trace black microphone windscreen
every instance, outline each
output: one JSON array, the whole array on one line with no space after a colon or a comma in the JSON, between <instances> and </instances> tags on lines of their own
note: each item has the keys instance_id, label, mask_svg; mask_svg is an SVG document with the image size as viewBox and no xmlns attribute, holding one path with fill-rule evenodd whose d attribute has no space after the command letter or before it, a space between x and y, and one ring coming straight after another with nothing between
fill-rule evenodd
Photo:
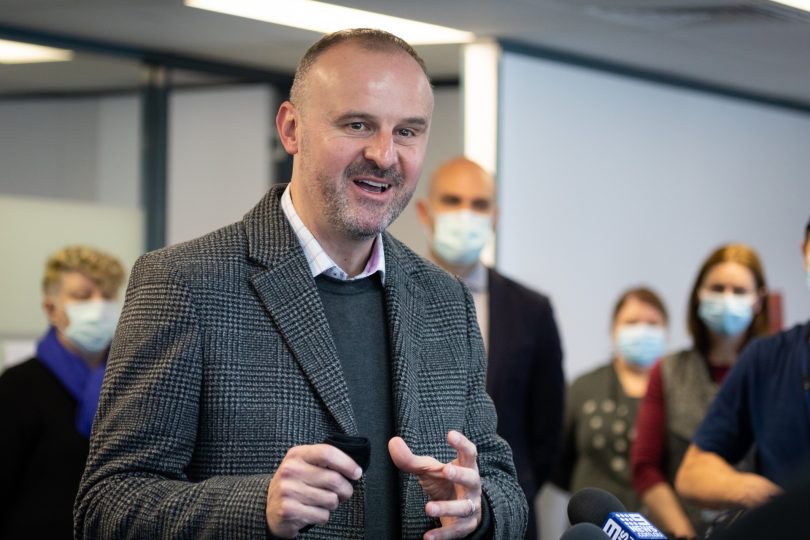
<instances>
[{"instance_id":1,"label":"black microphone windscreen","mask_svg":"<svg viewBox=\"0 0 810 540\"><path fill-rule=\"evenodd\" d=\"M611 538L597 526L591 523L582 522L575 525L568 529L560 538L560 540L605 540Z\"/></svg>"},{"instance_id":2,"label":"black microphone windscreen","mask_svg":"<svg viewBox=\"0 0 810 540\"><path fill-rule=\"evenodd\" d=\"M601 489L592 487L588 487L580 490L573 495L568 503L567 512L570 523L573 525L580 523L590 523L595 525L601 527L611 512L627 512L624 506L613 494Z\"/></svg>"}]
</instances>

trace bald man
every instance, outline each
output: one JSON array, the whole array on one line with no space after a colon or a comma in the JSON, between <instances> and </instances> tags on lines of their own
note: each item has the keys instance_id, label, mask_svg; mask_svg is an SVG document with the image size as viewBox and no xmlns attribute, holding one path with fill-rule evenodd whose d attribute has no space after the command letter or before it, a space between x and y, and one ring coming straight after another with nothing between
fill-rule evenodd
<instances>
[{"instance_id":1,"label":"bald man","mask_svg":"<svg viewBox=\"0 0 810 540\"><path fill-rule=\"evenodd\" d=\"M530 517L526 538L537 539L537 528L533 502L542 485L549 477L557 456L561 434L564 402L564 381L560 340L549 298L529 289L484 266L480 261L480 254L496 225L498 212L495 200L495 187L493 177L475 162L458 156L442 164L432 175L427 198L417 202L417 212L428 233L431 257L439 266L462 279L472 292L482 335L488 352L487 389L495 404L498 416L498 432L512 447L519 480L529 502Z\"/></svg>"}]
</instances>

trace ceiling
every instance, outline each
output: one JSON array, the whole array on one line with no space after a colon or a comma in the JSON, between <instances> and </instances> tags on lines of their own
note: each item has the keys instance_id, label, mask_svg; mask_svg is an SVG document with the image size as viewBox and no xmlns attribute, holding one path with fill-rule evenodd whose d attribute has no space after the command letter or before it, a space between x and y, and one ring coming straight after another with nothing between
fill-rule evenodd
<instances>
[{"instance_id":1,"label":"ceiling","mask_svg":"<svg viewBox=\"0 0 810 540\"><path fill-rule=\"evenodd\" d=\"M469 30L483 37L491 37L637 70L646 71L810 107L810 15L761 0L408 0L341 0L333 3ZM180 0L0 0L0 31L19 28L139 49L150 49L291 74L304 49L318 37L314 33L185 7ZM126 88L137 86L142 71L133 60L79 52L75 61L61 64L0 66L0 93L13 93ZM434 79L452 79L459 76L459 46L419 46ZM188 75L187 81L205 82L206 77Z\"/></svg>"}]
</instances>

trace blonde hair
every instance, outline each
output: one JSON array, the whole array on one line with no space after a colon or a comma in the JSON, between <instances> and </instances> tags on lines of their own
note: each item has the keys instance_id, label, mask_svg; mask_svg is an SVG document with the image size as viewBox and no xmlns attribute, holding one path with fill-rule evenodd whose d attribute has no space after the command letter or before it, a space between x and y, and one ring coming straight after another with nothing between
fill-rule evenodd
<instances>
[{"instance_id":1,"label":"blonde hair","mask_svg":"<svg viewBox=\"0 0 810 540\"><path fill-rule=\"evenodd\" d=\"M115 296L124 280L124 269L120 261L114 256L90 247L81 245L72 245L63 248L55 252L47 259L42 283L43 292L50 295L59 289L63 275L69 272L80 272L95 283L101 290L104 295L111 297Z\"/></svg>"}]
</instances>

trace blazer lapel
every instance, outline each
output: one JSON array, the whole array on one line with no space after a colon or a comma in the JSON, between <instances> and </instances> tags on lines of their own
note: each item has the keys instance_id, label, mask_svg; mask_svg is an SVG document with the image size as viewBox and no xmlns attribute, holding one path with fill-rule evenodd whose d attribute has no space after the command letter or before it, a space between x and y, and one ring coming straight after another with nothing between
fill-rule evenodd
<instances>
[{"instance_id":1,"label":"blazer lapel","mask_svg":"<svg viewBox=\"0 0 810 540\"><path fill-rule=\"evenodd\" d=\"M267 312L312 386L345 434L356 435L357 429L342 368L319 294L303 252L280 206L279 200L285 186L274 186L265 198L244 220L251 258L267 267L252 275L251 281Z\"/></svg>"},{"instance_id":2,"label":"blazer lapel","mask_svg":"<svg viewBox=\"0 0 810 540\"><path fill-rule=\"evenodd\" d=\"M385 290L386 307L392 351L392 390L394 402L395 426L397 433L411 446L420 437L419 428L419 382L421 331L419 321L423 320L422 313L424 304L422 300L424 292L410 276L400 256L398 246L391 242L386 233L384 246L386 263ZM415 481L415 477L408 475L401 475L400 490L400 500L403 509L407 508L408 481Z\"/></svg>"}]
</instances>

